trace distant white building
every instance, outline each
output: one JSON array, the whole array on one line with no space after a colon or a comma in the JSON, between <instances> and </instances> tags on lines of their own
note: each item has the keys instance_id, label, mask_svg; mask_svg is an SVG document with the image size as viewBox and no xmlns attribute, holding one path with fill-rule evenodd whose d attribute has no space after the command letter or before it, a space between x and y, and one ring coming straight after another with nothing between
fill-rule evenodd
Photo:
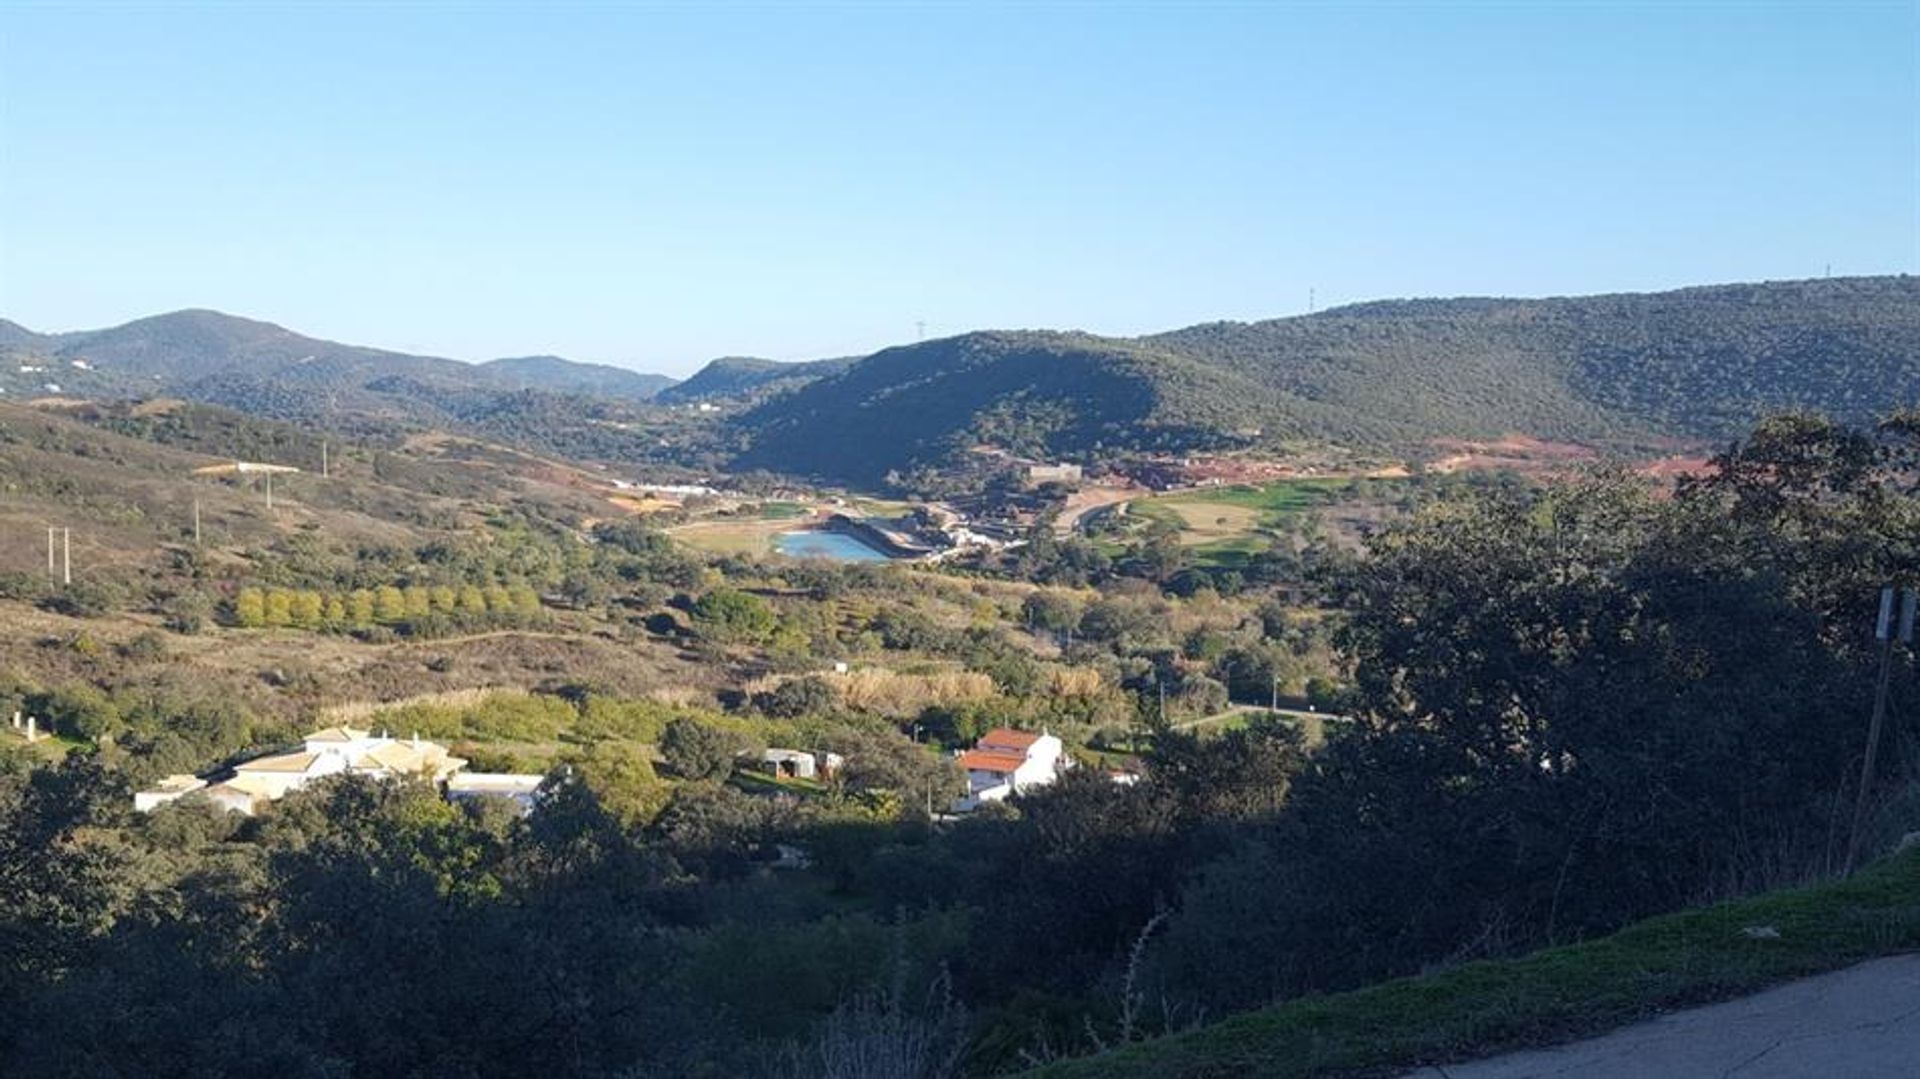
<instances>
[{"instance_id":1,"label":"distant white building","mask_svg":"<svg viewBox=\"0 0 1920 1079\"><path fill-rule=\"evenodd\" d=\"M173 774L165 777L150 789L136 793L134 797L134 808L139 812L150 812L155 808L206 787L207 781L193 775Z\"/></svg>"},{"instance_id":2,"label":"distant white building","mask_svg":"<svg viewBox=\"0 0 1920 1079\"><path fill-rule=\"evenodd\" d=\"M1064 746L1059 738L1050 734L1018 731L1006 728L996 728L980 738L974 748L958 755L957 761L967 774L968 794L954 801L954 812L971 812L987 802L1000 801L1026 790L1051 784L1056 781L1064 762Z\"/></svg>"},{"instance_id":3,"label":"distant white building","mask_svg":"<svg viewBox=\"0 0 1920 1079\"><path fill-rule=\"evenodd\" d=\"M236 765L228 777L212 781L190 776L169 776L152 789L135 793L135 809L144 812L197 791L224 808L252 815L265 804L329 775L352 774L387 778L420 777L440 784L465 767L466 760L452 756L444 746L415 737L403 740L342 726L307 734L300 751L264 756Z\"/></svg>"},{"instance_id":4,"label":"distant white building","mask_svg":"<svg viewBox=\"0 0 1920 1079\"><path fill-rule=\"evenodd\" d=\"M829 779L844 766L844 759L840 754L829 752L816 753L794 749L770 748L760 752L758 762L760 770L777 778L818 779Z\"/></svg>"},{"instance_id":5,"label":"distant white building","mask_svg":"<svg viewBox=\"0 0 1920 1079\"><path fill-rule=\"evenodd\" d=\"M497 798L511 800L519 806L523 814L532 810L545 777L537 774L489 773L462 773L451 775L446 781L445 792L448 800L455 803L486 798Z\"/></svg>"},{"instance_id":6,"label":"distant white building","mask_svg":"<svg viewBox=\"0 0 1920 1079\"><path fill-rule=\"evenodd\" d=\"M1052 482L1062 482L1077 483L1083 479L1083 469L1081 465L1068 463L1046 464L1037 463L1026 466L1026 478L1030 483L1037 484Z\"/></svg>"}]
</instances>

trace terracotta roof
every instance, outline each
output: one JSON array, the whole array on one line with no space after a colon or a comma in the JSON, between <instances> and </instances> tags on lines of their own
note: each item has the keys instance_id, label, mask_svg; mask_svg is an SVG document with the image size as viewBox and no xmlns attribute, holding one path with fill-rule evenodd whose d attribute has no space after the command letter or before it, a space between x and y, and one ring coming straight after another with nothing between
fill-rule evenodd
<instances>
[{"instance_id":1,"label":"terracotta roof","mask_svg":"<svg viewBox=\"0 0 1920 1079\"><path fill-rule=\"evenodd\" d=\"M997 728L986 733L977 741L977 748L983 749L1003 747L1022 752L1036 743L1043 736L1037 733L1013 730L1008 728Z\"/></svg>"},{"instance_id":2,"label":"terracotta roof","mask_svg":"<svg viewBox=\"0 0 1920 1079\"><path fill-rule=\"evenodd\" d=\"M319 754L309 753L290 753L259 758L236 765L236 770L240 772L257 772L302 773L308 771L319 758Z\"/></svg>"},{"instance_id":3,"label":"terracotta roof","mask_svg":"<svg viewBox=\"0 0 1920 1079\"><path fill-rule=\"evenodd\" d=\"M962 754L958 759L960 766L966 770L996 773L1013 773L1026 761L1024 755L1018 752L998 751L991 749L976 749Z\"/></svg>"}]
</instances>

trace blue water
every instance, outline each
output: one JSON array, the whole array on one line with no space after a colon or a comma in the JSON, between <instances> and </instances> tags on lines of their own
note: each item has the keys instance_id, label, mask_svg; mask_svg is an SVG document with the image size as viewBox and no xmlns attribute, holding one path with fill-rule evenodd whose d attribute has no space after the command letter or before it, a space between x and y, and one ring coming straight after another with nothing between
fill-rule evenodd
<instances>
[{"instance_id":1,"label":"blue water","mask_svg":"<svg viewBox=\"0 0 1920 1079\"><path fill-rule=\"evenodd\" d=\"M778 534L773 545L780 553L797 557L819 557L841 562L882 562L890 560L890 556L870 546L850 534L828 531L795 531Z\"/></svg>"}]
</instances>

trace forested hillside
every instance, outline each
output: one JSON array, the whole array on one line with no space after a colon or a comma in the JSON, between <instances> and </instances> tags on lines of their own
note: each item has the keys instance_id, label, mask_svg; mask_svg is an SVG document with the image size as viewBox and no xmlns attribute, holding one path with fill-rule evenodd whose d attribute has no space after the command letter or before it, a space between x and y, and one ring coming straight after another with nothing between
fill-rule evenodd
<instances>
[{"instance_id":1,"label":"forested hillside","mask_svg":"<svg viewBox=\"0 0 1920 1079\"><path fill-rule=\"evenodd\" d=\"M982 442L1032 454L1093 454L1102 450L1153 448L1175 451L1227 443L1230 432L1274 407L1266 388L1240 375L1149 346L1079 334L1022 332L973 334L884 350L845 371L769 401L740 419L752 441L740 465L874 482L890 471L939 462Z\"/></svg>"},{"instance_id":2,"label":"forested hillside","mask_svg":"<svg viewBox=\"0 0 1920 1079\"><path fill-rule=\"evenodd\" d=\"M665 375L639 372L611 365L582 363L555 356L544 355L497 359L477 366L477 372L513 389L539 389L561 392L601 395L632 400L650 400L663 390L675 384L675 380Z\"/></svg>"},{"instance_id":3,"label":"forested hillside","mask_svg":"<svg viewBox=\"0 0 1920 1079\"><path fill-rule=\"evenodd\" d=\"M862 484L952 463L981 443L1037 457L1091 460L1122 453L1249 447L1282 454L1306 445L1419 457L1439 438L1492 438L1514 433L1626 451L1669 449L1675 440L1719 442L1774 410L1809 407L1853 423L1920 400L1920 279L1902 276L1717 286L1658 293L1567 298L1385 301L1258 323L1213 323L1131 340L1046 331L982 332L884 350L865 358L793 363L723 357L683 382L542 356L474 364L338 344L210 311L182 311L100 331L47 335L0 323L0 393L139 398L165 394L366 433L380 426L447 427L596 459L762 470ZM639 408L712 401L745 407L720 423Z\"/></svg>"},{"instance_id":4,"label":"forested hillside","mask_svg":"<svg viewBox=\"0 0 1920 1079\"><path fill-rule=\"evenodd\" d=\"M1129 341L1074 334L980 334L889 350L763 405L740 419L751 464L860 480L943 460L981 440L1044 456L1090 456L1104 451L1306 441L1416 453L1433 438L1492 437L1514 432L1605 446L1645 448L1672 439L1720 440L1780 408L1812 407L1854 422L1920 396L1920 279L1883 277L1707 287L1666 293L1530 300L1474 299L1382 302L1267 322L1209 324Z\"/></svg>"},{"instance_id":5,"label":"forested hillside","mask_svg":"<svg viewBox=\"0 0 1920 1079\"><path fill-rule=\"evenodd\" d=\"M659 402L673 404L730 399L736 400L763 397L795 388L827 375L840 373L857 361L853 357L789 363L753 357L723 357L711 361L686 380L665 388L656 395Z\"/></svg>"}]
</instances>

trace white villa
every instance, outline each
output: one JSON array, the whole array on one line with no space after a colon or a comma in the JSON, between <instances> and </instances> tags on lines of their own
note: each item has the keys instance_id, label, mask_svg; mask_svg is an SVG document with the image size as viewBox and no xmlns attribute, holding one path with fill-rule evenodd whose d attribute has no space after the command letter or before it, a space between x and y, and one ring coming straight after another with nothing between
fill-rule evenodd
<instances>
[{"instance_id":1,"label":"white villa","mask_svg":"<svg viewBox=\"0 0 1920 1079\"><path fill-rule=\"evenodd\" d=\"M442 784L466 766L466 759L452 756L444 746L415 737L405 740L343 726L324 729L305 736L301 750L256 758L235 766L231 775L213 781L189 775L169 775L152 788L135 794L135 810L146 812L191 793L200 792L216 804L251 816L265 805L324 776L353 773L384 778L421 777Z\"/></svg>"},{"instance_id":2,"label":"white villa","mask_svg":"<svg viewBox=\"0 0 1920 1079\"><path fill-rule=\"evenodd\" d=\"M1069 767L1071 762L1064 759L1064 746L1059 738L1050 734L1018 731L1006 728L996 728L980 738L974 748L958 755L958 763L967 772L968 794L954 801L954 812L971 812L987 802L1003 800L1024 790L1054 783L1062 767Z\"/></svg>"}]
</instances>

